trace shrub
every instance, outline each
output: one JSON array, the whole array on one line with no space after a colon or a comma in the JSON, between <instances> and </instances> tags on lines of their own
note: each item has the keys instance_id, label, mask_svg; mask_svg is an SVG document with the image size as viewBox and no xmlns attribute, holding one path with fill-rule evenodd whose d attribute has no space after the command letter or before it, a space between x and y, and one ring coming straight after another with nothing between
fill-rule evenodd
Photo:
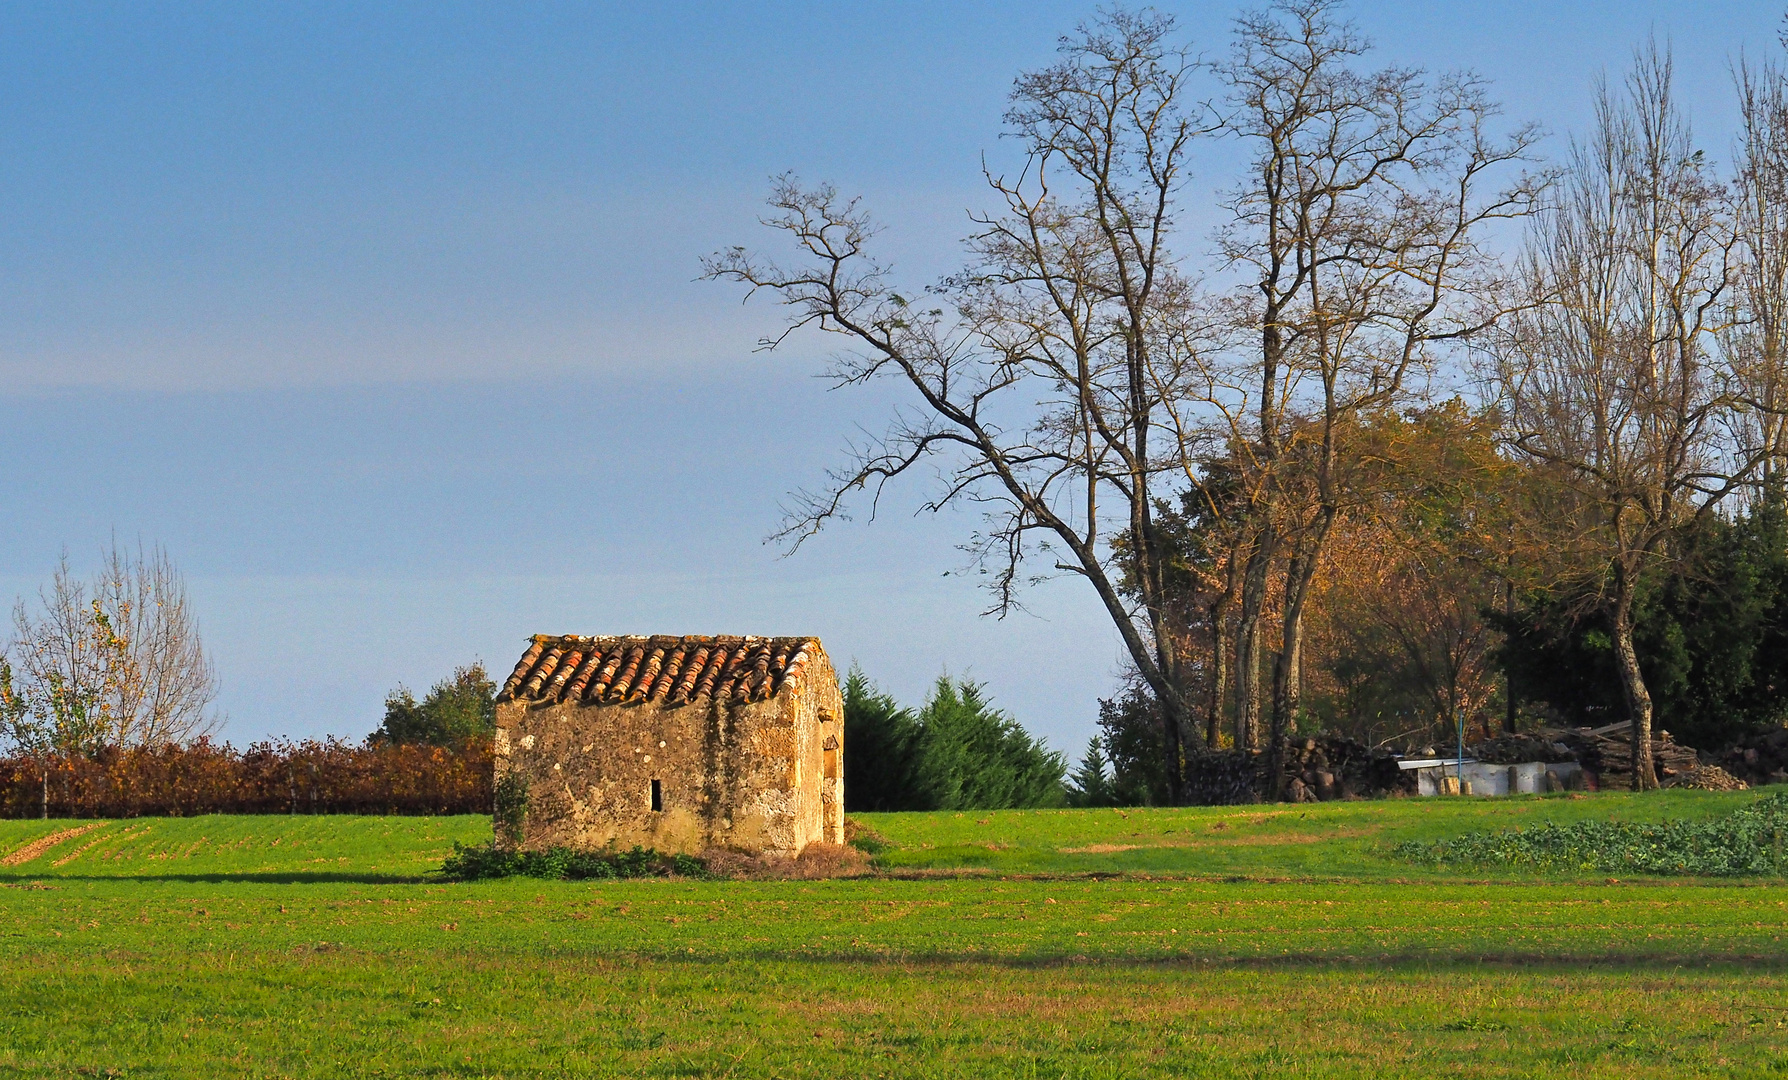
<instances>
[{"instance_id":1,"label":"shrub","mask_svg":"<svg viewBox=\"0 0 1788 1080\"><path fill-rule=\"evenodd\" d=\"M891 811L916 808L921 803L918 748L922 730L917 716L909 709L901 707L890 695L878 691L855 665L844 682L844 760L846 809L851 812Z\"/></svg>"},{"instance_id":2,"label":"shrub","mask_svg":"<svg viewBox=\"0 0 1788 1080\"><path fill-rule=\"evenodd\" d=\"M1136 679L1117 698L1100 700L1097 724L1100 730L1101 751L1112 771L1109 792L1112 805L1169 805L1166 773L1164 724L1160 708L1145 684Z\"/></svg>"},{"instance_id":3,"label":"shrub","mask_svg":"<svg viewBox=\"0 0 1788 1080\"><path fill-rule=\"evenodd\" d=\"M1722 817L1704 821L1675 820L1652 824L1605 821L1543 826L1534 829L1475 833L1435 842L1407 841L1395 846L1394 854L1412 861L1441 865L1516 866L1552 869L1673 875L1722 876L1777 875L1788 869L1782 850L1788 843L1788 793L1775 793Z\"/></svg>"},{"instance_id":4,"label":"shrub","mask_svg":"<svg viewBox=\"0 0 1788 1080\"><path fill-rule=\"evenodd\" d=\"M1094 735L1089 741L1086 752L1081 762L1069 777L1066 792L1068 805L1080 808L1108 807L1117 804L1100 737Z\"/></svg>"},{"instance_id":5,"label":"shrub","mask_svg":"<svg viewBox=\"0 0 1788 1080\"><path fill-rule=\"evenodd\" d=\"M873 857L893 849L893 845L884 837L863 825L855 819L846 817L845 830L846 843L851 847Z\"/></svg>"},{"instance_id":6,"label":"shrub","mask_svg":"<svg viewBox=\"0 0 1788 1080\"><path fill-rule=\"evenodd\" d=\"M494 843L466 846L456 842L454 851L444 862L440 872L447 880L463 881L486 880L517 876L556 880L596 880L661 876L706 877L706 865L701 859L687 855L667 855L637 845L628 851L592 852L557 846L540 851L511 851L498 848Z\"/></svg>"},{"instance_id":7,"label":"shrub","mask_svg":"<svg viewBox=\"0 0 1788 1080\"><path fill-rule=\"evenodd\" d=\"M1017 721L992 706L981 684L941 677L920 711L902 708L854 669L845 682L846 808L853 812L902 810L1023 808L1062 805L1065 759L1031 736Z\"/></svg>"},{"instance_id":8,"label":"shrub","mask_svg":"<svg viewBox=\"0 0 1788 1080\"><path fill-rule=\"evenodd\" d=\"M456 669L452 676L437 683L419 703L407 688L399 686L386 697L384 722L368 739L373 742L416 743L449 746L471 739L488 738L495 729L495 699L498 688L481 663Z\"/></svg>"}]
</instances>

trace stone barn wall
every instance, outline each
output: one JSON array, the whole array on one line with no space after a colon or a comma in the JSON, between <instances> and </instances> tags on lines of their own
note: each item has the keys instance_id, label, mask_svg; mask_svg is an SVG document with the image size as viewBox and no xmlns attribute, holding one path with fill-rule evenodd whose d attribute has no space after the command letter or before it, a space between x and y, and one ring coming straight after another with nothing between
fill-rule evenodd
<instances>
[{"instance_id":1,"label":"stone barn wall","mask_svg":"<svg viewBox=\"0 0 1788 1080\"><path fill-rule=\"evenodd\" d=\"M810 842L843 843L842 700L835 671L816 638L537 638L498 699L495 775L521 777L529 794L521 844L526 850L562 845L585 849L639 845L673 853L694 853L713 848L796 855Z\"/></svg>"}]
</instances>

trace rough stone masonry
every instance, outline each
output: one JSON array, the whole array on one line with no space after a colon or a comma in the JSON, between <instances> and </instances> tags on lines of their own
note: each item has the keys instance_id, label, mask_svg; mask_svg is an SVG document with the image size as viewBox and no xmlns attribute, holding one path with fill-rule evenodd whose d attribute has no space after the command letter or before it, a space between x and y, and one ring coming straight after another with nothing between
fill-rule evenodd
<instances>
[{"instance_id":1,"label":"rough stone masonry","mask_svg":"<svg viewBox=\"0 0 1788 1080\"><path fill-rule=\"evenodd\" d=\"M696 853L711 849L794 856L812 842L843 843L843 705L835 670L816 637L618 636L614 637L536 636L498 696L494 750L496 779L519 778L527 795L519 846L530 851L560 845L589 850L640 845L668 853Z\"/></svg>"}]
</instances>

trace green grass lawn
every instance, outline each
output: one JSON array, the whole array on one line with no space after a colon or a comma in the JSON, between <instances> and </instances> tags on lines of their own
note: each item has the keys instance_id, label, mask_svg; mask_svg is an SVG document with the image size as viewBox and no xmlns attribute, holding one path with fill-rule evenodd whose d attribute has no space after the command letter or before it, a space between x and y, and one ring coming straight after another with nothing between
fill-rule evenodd
<instances>
[{"instance_id":1,"label":"green grass lawn","mask_svg":"<svg viewBox=\"0 0 1788 1080\"><path fill-rule=\"evenodd\" d=\"M1754 795L1671 792L1653 796L1401 801L1280 807L866 815L860 820L892 844L876 877L815 882L638 881L441 883L426 876L454 843L488 838L487 818L217 817L108 822L34 850L25 846L93 822L0 822L0 954L0 1075L59 1076L1375 1076L1788 1076L1788 887L1772 881L1623 880L1439 871L1390 858L1390 843L1526 822L1719 815Z\"/></svg>"}]
</instances>

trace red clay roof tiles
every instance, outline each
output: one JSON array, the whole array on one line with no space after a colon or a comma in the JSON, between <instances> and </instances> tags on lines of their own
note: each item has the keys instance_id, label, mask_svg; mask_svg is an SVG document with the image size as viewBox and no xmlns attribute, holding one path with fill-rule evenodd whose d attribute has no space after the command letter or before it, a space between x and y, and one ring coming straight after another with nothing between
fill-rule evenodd
<instances>
[{"instance_id":1,"label":"red clay roof tiles","mask_svg":"<svg viewBox=\"0 0 1788 1080\"><path fill-rule=\"evenodd\" d=\"M606 703L664 701L677 706L708 696L714 700L763 701L779 693L788 682L799 677L809 657L819 649L817 639L806 637L723 637L689 636L554 637L536 636L500 692L498 701Z\"/></svg>"}]
</instances>

